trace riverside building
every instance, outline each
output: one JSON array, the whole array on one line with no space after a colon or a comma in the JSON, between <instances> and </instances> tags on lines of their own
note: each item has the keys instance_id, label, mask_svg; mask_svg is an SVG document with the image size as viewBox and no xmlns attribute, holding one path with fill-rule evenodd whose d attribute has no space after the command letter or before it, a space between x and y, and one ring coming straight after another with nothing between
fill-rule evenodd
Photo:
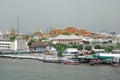
<instances>
[{"instance_id":1,"label":"riverside building","mask_svg":"<svg viewBox=\"0 0 120 80\"><path fill-rule=\"evenodd\" d=\"M28 51L29 49L29 47L27 45L27 41L25 40L17 40L13 41L7 40L0 40L0 50L9 49L9 50L18 51Z\"/></svg>"}]
</instances>

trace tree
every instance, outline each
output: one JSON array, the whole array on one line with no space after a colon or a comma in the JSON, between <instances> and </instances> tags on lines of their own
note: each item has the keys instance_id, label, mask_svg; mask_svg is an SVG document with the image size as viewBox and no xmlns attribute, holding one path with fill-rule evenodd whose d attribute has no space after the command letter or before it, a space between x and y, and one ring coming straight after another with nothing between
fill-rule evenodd
<instances>
[{"instance_id":1,"label":"tree","mask_svg":"<svg viewBox=\"0 0 120 80\"><path fill-rule=\"evenodd\" d=\"M107 41L110 43L112 43L112 40Z\"/></svg>"},{"instance_id":2,"label":"tree","mask_svg":"<svg viewBox=\"0 0 120 80\"><path fill-rule=\"evenodd\" d=\"M78 50L83 50L83 45L78 45L78 49L77 47Z\"/></svg>"},{"instance_id":3,"label":"tree","mask_svg":"<svg viewBox=\"0 0 120 80\"><path fill-rule=\"evenodd\" d=\"M117 43L116 48L120 48L120 43Z\"/></svg>"},{"instance_id":4,"label":"tree","mask_svg":"<svg viewBox=\"0 0 120 80\"><path fill-rule=\"evenodd\" d=\"M62 54L64 50L65 50L67 46L64 44L57 43L57 44L54 45L54 46L56 49L58 53L57 55L60 57L62 57Z\"/></svg>"},{"instance_id":5,"label":"tree","mask_svg":"<svg viewBox=\"0 0 120 80\"><path fill-rule=\"evenodd\" d=\"M70 35L66 32L64 32L63 35Z\"/></svg>"},{"instance_id":6,"label":"tree","mask_svg":"<svg viewBox=\"0 0 120 80\"><path fill-rule=\"evenodd\" d=\"M78 45L76 43L72 43L71 46L71 48L78 48Z\"/></svg>"},{"instance_id":7,"label":"tree","mask_svg":"<svg viewBox=\"0 0 120 80\"><path fill-rule=\"evenodd\" d=\"M46 38L42 38L38 40L40 41L38 42L43 42L41 41L46 40Z\"/></svg>"},{"instance_id":8,"label":"tree","mask_svg":"<svg viewBox=\"0 0 120 80\"><path fill-rule=\"evenodd\" d=\"M21 37L22 39L27 40L29 39L29 35L25 34L22 34Z\"/></svg>"},{"instance_id":9,"label":"tree","mask_svg":"<svg viewBox=\"0 0 120 80\"><path fill-rule=\"evenodd\" d=\"M96 49L100 49L103 48L99 45L95 45L94 48Z\"/></svg>"},{"instance_id":10,"label":"tree","mask_svg":"<svg viewBox=\"0 0 120 80\"><path fill-rule=\"evenodd\" d=\"M110 52L112 52L114 47L112 46L107 46L106 48L105 46L105 51Z\"/></svg>"},{"instance_id":11,"label":"tree","mask_svg":"<svg viewBox=\"0 0 120 80\"><path fill-rule=\"evenodd\" d=\"M88 41L83 41L84 44L90 44L90 42Z\"/></svg>"},{"instance_id":12,"label":"tree","mask_svg":"<svg viewBox=\"0 0 120 80\"><path fill-rule=\"evenodd\" d=\"M14 41L16 38L15 34L14 36L13 34L11 37L10 35L10 40Z\"/></svg>"},{"instance_id":13,"label":"tree","mask_svg":"<svg viewBox=\"0 0 120 80\"><path fill-rule=\"evenodd\" d=\"M106 41L102 42L102 44L108 44L108 42L104 42Z\"/></svg>"},{"instance_id":14,"label":"tree","mask_svg":"<svg viewBox=\"0 0 120 80\"><path fill-rule=\"evenodd\" d=\"M91 51L92 50L92 46L87 45L89 46L85 46L85 50Z\"/></svg>"},{"instance_id":15,"label":"tree","mask_svg":"<svg viewBox=\"0 0 120 80\"><path fill-rule=\"evenodd\" d=\"M36 40L32 39L28 42L28 46L31 46L35 41Z\"/></svg>"}]
</instances>

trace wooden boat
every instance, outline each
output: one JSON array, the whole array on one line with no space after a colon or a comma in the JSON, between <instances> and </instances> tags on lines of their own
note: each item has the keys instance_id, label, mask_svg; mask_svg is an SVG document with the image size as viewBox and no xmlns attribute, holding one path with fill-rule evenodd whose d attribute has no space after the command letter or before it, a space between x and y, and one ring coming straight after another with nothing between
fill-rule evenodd
<instances>
[{"instance_id":1,"label":"wooden boat","mask_svg":"<svg viewBox=\"0 0 120 80\"><path fill-rule=\"evenodd\" d=\"M64 63L64 64L71 65L78 65L79 64L79 60L77 59L71 58L69 58L65 60Z\"/></svg>"}]
</instances>

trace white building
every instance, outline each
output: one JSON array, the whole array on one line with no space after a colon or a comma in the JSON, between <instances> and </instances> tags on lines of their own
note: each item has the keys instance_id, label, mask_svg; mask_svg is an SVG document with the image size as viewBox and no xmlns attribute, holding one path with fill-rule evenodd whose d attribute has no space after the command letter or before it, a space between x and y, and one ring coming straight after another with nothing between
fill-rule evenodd
<instances>
[{"instance_id":1,"label":"white building","mask_svg":"<svg viewBox=\"0 0 120 80\"><path fill-rule=\"evenodd\" d=\"M4 40L0 40L0 49L11 49L11 41Z\"/></svg>"},{"instance_id":2,"label":"white building","mask_svg":"<svg viewBox=\"0 0 120 80\"><path fill-rule=\"evenodd\" d=\"M68 48L63 52L63 56L74 56L76 54L74 53L79 53L79 51L75 48Z\"/></svg>"},{"instance_id":3,"label":"white building","mask_svg":"<svg viewBox=\"0 0 120 80\"><path fill-rule=\"evenodd\" d=\"M27 44L29 43L25 40L15 40L14 45L15 43L14 47L15 45L14 50L17 51L28 51L29 49L29 48Z\"/></svg>"},{"instance_id":4,"label":"white building","mask_svg":"<svg viewBox=\"0 0 120 80\"><path fill-rule=\"evenodd\" d=\"M6 40L0 40L0 49L7 49L17 51L28 51L29 49L29 48L27 44L28 42L25 40L18 40L12 41L8 40L10 41Z\"/></svg>"},{"instance_id":5,"label":"white building","mask_svg":"<svg viewBox=\"0 0 120 80\"><path fill-rule=\"evenodd\" d=\"M58 36L54 38L53 37L53 42L54 44L59 43L66 44L70 43L83 44L82 41L81 37L74 35L60 35Z\"/></svg>"}]
</instances>

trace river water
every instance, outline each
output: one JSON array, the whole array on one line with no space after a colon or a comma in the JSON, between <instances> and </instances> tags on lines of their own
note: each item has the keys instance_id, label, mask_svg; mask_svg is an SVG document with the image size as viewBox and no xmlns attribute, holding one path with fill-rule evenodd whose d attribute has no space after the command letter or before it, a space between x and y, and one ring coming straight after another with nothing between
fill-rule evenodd
<instances>
[{"instance_id":1,"label":"river water","mask_svg":"<svg viewBox=\"0 0 120 80\"><path fill-rule=\"evenodd\" d=\"M107 65L91 66L87 64L73 65L67 65L56 63L58 64L52 63L44 63L41 61L33 60L17 59L0 58L0 80L120 80L120 67L114 67Z\"/></svg>"}]
</instances>

